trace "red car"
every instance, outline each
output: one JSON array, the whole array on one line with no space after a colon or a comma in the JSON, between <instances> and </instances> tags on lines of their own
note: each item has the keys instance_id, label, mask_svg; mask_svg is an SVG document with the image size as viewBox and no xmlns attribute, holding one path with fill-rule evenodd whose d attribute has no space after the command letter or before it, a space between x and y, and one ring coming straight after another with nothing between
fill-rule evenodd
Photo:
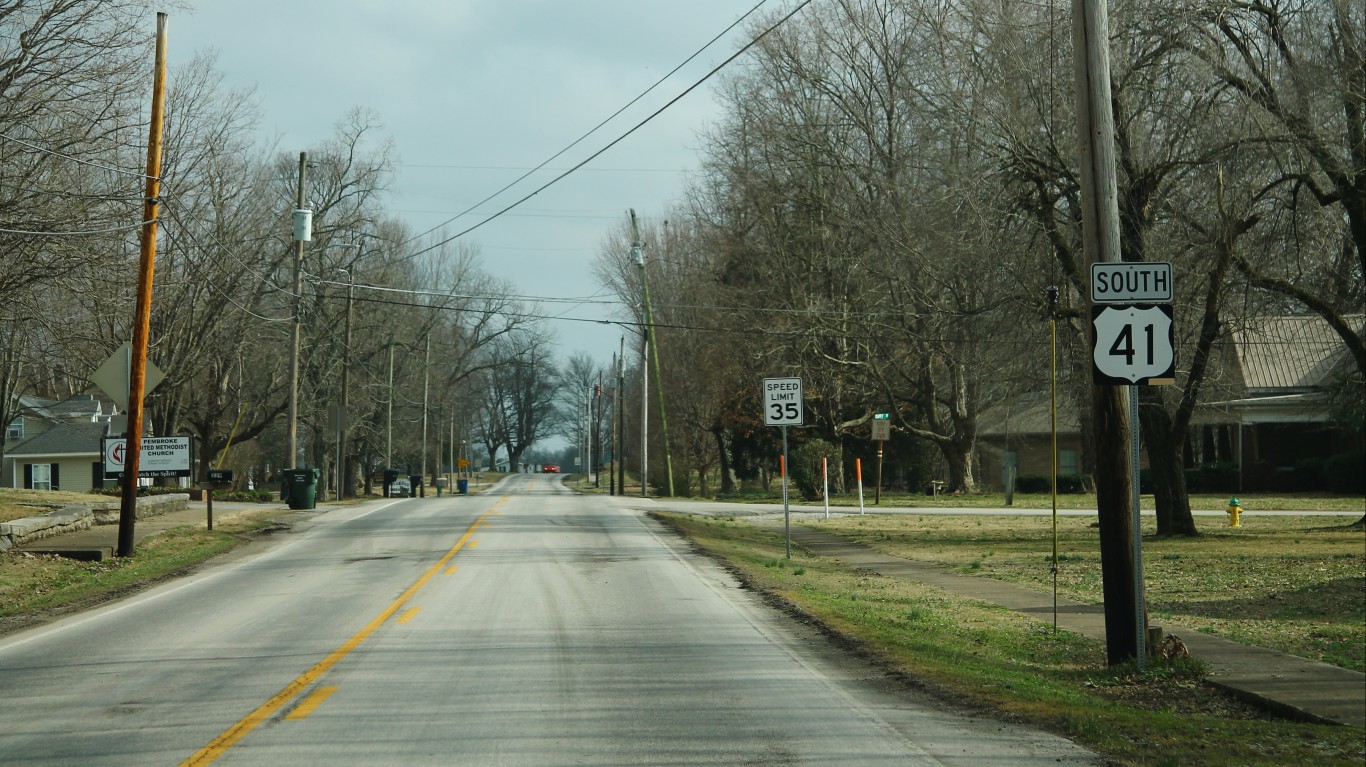
<instances>
[{"instance_id":1,"label":"red car","mask_svg":"<svg viewBox=\"0 0 1366 767\"><path fill-rule=\"evenodd\" d=\"M545 464L542 469L543 473L559 473L560 469L558 465L552 464Z\"/></svg>"}]
</instances>

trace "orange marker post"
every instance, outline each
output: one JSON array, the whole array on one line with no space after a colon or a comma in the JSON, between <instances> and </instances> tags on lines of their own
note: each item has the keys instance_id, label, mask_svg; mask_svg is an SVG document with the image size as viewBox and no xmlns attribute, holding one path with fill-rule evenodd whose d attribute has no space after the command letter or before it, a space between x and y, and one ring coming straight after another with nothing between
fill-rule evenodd
<instances>
[{"instance_id":1,"label":"orange marker post","mask_svg":"<svg viewBox=\"0 0 1366 767\"><path fill-rule=\"evenodd\" d=\"M861 515L865 513L864 504L864 500L862 483L861 464L861 459L856 458L856 478L858 487L859 505Z\"/></svg>"}]
</instances>

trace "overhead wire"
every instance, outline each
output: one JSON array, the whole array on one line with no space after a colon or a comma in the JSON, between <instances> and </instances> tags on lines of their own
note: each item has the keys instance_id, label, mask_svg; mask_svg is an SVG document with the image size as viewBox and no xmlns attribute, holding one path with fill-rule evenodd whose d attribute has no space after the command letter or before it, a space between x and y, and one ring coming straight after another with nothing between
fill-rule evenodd
<instances>
[{"instance_id":1,"label":"overhead wire","mask_svg":"<svg viewBox=\"0 0 1366 767\"><path fill-rule=\"evenodd\" d=\"M445 238L413 254L418 255L435 249L478 229L505 214L578 170L636 132L708 80L746 52L769 34L810 4L813 0L804 0L800 4L690 86L624 133L583 160L521 198L475 224L451 236Z\"/></svg>"},{"instance_id":2,"label":"overhead wire","mask_svg":"<svg viewBox=\"0 0 1366 767\"><path fill-rule=\"evenodd\" d=\"M51 231L21 230L5 228L0 228L0 233L28 236L36 236L67 237L86 236L98 234L105 234L136 229L157 222L161 219L157 218L130 224L126 224L102 229L77 231Z\"/></svg>"},{"instance_id":3,"label":"overhead wire","mask_svg":"<svg viewBox=\"0 0 1366 767\"><path fill-rule=\"evenodd\" d=\"M690 56L659 79L638 95L588 131L548 158L479 202L460 213L408 239L404 245L427 235L468 214L480 206L494 199L541 169L573 148L642 99L678 71L704 52L752 14L768 0L761 1L727 27ZM571 172L577 168L572 168L565 173ZM445 242L432 246L436 247Z\"/></svg>"},{"instance_id":4,"label":"overhead wire","mask_svg":"<svg viewBox=\"0 0 1366 767\"><path fill-rule=\"evenodd\" d=\"M104 164L86 160L43 147L21 139L16 138L0 131L0 138L21 145L39 152L80 164L120 174L132 176L143 179L155 178L141 172L131 171Z\"/></svg>"},{"instance_id":5,"label":"overhead wire","mask_svg":"<svg viewBox=\"0 0 1366 767\"><path fill-rule=\"evenodd\" d=\"M191 258L187 258L183 261L193 270L198 273L207 285L240 311L252 317L265 322L292 322L295 318L293 314L283 317L268 317L258 314L239 303L236 299L221 289L212 275L206 274L201 265ZM196 249L206 253L210 250L199 240L198 235L188 227L166 227L165 236L168 241L175 242L181 237L187 238ZM270 281L262 278L260 282L278 291L284 292L291 297L295 296L292 291L284 291ZM226 253L244 267L251 271L241 260L232 255L231 250L216 242L222 252Z\"/></svg>"},{"instance_id":6,"label":"overhead wire","mask_svg":"<svg viewBox=\"0 0 1366 767\"><path fill-rule=\"evenodd\" d=\"M668 323L655 321L654 326L663 329L779 337L808 337L817 336L855 340L882 340L886 336L850 334L846 332L836 333L818 330L814 332L807 329L777 330L751 326L722 327L679 323ZM492 313L507 317L542 320L555 319L562 321L635 328L643 328L646 323L633 321L555 316L536 312L500 310ZM459 307L441 306L407 302L375 297L357 296L353 301L423 310L468 311ZM936 338L925 339L940 342L969 342L975 340L970 338ZM1004 340L998 343L1031 346L1028 342Z\"/></svg>"},{"instance_id":7,"label":"overhead wire","mask_svg":"<svg viewBox=\"0 0 1366 767\"><path fill-rule=\"evenodd\" d=\"M19 193L31 195L41 195L66 199L87 200L116 203L141 203L144 199L142 194L131 192L125 196L106 194L97 194L35 189L9 183L0 182L0 188L11 190Z\"/></svg>"},{"instance_id":8,"label":"overhead wire","mask_svg":"<svg viewBox=\"0 0 1366 767\"><path fill-rule=\"evenodd\" d=\"M568 303L576 306L595 305L627 307L627 303L618 298L600 298L606 287L587 297L556 297L515 294L481 293L465 293L417 288L403 288L363 283L354 283L308 275L315 284L355 288L393 294L477 300L507 300L543 303ZM799 316L863 317L878 317L884 314L876 311L851 311L844 309L795 308L662 303L655 306L662 309L726 312L748 312L764 314ZM559 317L546 315L545 319L555 319ZM914 316L929 316L923 313L914 313ZM903 311L902 316L912 316Z\"/></svg>"},{"instance_id":9,"label":"overhead wire","mask_svg":"<svg viewBox=\"0 0 1366 767\"><path fill-rule=\"evenodd\" d=\"M238 263L242 269L273 290L282 293L291 298L297 297L291 288L282 287L274 282L270 277L259 272L236 255L234 248L229 246L239 245L248 246L269 241L274 238L269 235L246 239L238 240L227 243L211 235L204 235L208 240L230 258ZM187 227L183 227L181 231L194 241L195 246L207 252L209 249L204 243L198 234L194 233ZM162 207L167 208L171 213L175 212L174 204L162 199ZM174 236L169 232L167 236ZM176 220L172 218L167 220Z\"/></svg>"}]
</instances>

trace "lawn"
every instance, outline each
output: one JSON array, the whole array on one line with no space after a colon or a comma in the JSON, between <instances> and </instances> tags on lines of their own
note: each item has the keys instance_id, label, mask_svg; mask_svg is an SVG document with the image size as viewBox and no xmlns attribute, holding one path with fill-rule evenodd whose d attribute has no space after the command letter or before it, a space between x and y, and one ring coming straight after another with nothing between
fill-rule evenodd
<instances>
[{"instance_id":1,"label":"lawn","mask_svg":"<svg viewBox=\"0 0 1366 767\"><path fill-rule=\"evenodd\" d=\"M1259 510L1322 511L1366 514L1366 498L1322 494L1282 495L1254 494L1191 494L1188 500L1193 511L1225 511L1231 497L1238 497L1242 510L1254 513ZM1015 493L1008 507L1002 493L978 493L926 495L922 493L884 492L876 506L871 489L864 488L864 508L870 512L883 508L984 508L1053 509L1054 498L1051 494ZM762 492L720 496L715 500L748 503L782 503L780 486L775 482L770 492ZM1057 508L1068 510L1097 508L1095 494L1074 493L1056 495ZM831 495L830 506L838 508L859 507L859 500L856 492ZM791 487L791 504L819 505L824 502L801 499ZM1154 510L1153 496L1146 495L1140 499L1144 511Z\"/></svg>"},{"instance_id":2,"label":"lawn","mask_svg":"<svg viewBox=\"0 0 1366 767\"><path fill-rule=\"evenodd\" d=\"M1196 538L1154 538L1151 519L1146 519L1142 567L1151 622L1174 622L1194 629L1366 672L1366 532L1349 517L1258 516L1245 514L1241 528L1205 522ZM1050 517L865 515L813 520L810 525L900 557L938 564L950 569L1051 590L1052 521ZM1058 517L1058 590L1061 595L1094 603L1103 602L1098 530L1089 517Z\"/></svg>"},{"instance_id":3,"label":"lawn","mask_svg":"<svg viewBox=\"0 0 1366 767\"><path fill-rule=\"evenodd\" d=\"M114 500L111 496L61 491L39 491L10 488L0 488L0 523L27 517L38 516L69 504L89 504Z\"/></svg>"},{"instance_id":4,"label":"lawn","mask_svg":"<svg viewBox=\"0 0 1366 767\"><path fill-rule=\"evenodd\" d=\"M1130 666L1106 667L1104 644L1064 631L1055 635L1030 618L1006 609L949 595L928 585L878 575L797 550L786 560L782 536L733 519L659 514L660 518L716 558L723 559L745 584L809 622L814 620L885 667L887 679L905 679L915 687L940 693L948 706L967 703L1011 719L1027 721L1070 738L1106 756L1108 764L1154 767L1281 767L1285 765L1360 766L1366 759L1360 729L1284 721L1237 702L1203 682L1204 666L1187 658L1170 665L1154 661L1142 676ZM963 530L972 520L946 521L938 533L920 533L944 554L960 548L975 559L961 561L960 568L1006 556L1010 527L985 521L976 533ZM866 517L846 520L885 544L907 532ZM1016 527L1015 535L1036 537L1037 530ZM1024 558L1043 561L1037 551L1028 551Z\"/></svg>"}]
</instances>

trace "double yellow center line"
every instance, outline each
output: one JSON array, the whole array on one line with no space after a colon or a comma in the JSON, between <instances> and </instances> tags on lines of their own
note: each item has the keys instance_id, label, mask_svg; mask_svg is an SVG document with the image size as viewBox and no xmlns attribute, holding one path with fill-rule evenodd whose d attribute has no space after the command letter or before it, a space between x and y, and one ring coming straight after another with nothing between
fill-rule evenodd
<instances>
[{"instance_id":1,"label":"double yellow center line","mask_svg":"<svg viewBox=\"0 0 1366 767\"><path fill-rule=\"evenodd\" d=\"M212 764L238 742L320 678L365 641L383 624L399 611L469 543L472 535L509 497L504 495L483 515L476 520L445 555L368 624L318 663L295 679L279 692L182 763L181 767Z\"/></svg>"}]
</instances>

